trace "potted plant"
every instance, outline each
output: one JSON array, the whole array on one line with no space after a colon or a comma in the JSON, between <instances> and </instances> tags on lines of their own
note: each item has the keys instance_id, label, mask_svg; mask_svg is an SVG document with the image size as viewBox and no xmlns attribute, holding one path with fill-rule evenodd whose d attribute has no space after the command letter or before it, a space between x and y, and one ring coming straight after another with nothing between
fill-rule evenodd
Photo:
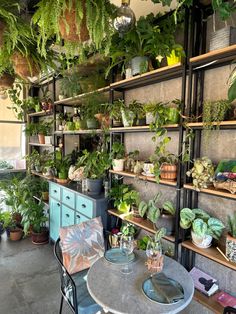
<instances>
[{"instance_id":1,"label":"potted plant","mask_svg":"<svg viewBox=\"0 0 236 314\"><path fill-rule=\"evenodd\" d=\"M3 211L5 212L0 212L0 237L6 229L7 236L9 237L10 235L10 228L12 221L12 216L10 211Z\"/></svg>"},{"instance_id":2,"label":"potted plant","mask_svg":"<svg viewBox=\"0 0 236 314\"><path fill-rule=\"evenodd\" d=\"M134 237L138 235L138 231L139 231L132 223L124 222L123 221L121 228L120 227L120 232L124 235L128 236L132 236Z\"/></svg>"},{"instance_id":3,"label":"potted plant","mask_svg":"<svg viewBox=\"0 0 236 314\"><path fill-rule=\"evenodd\" d=\"M109 129L111 123L110 114L110 107L113 106L109 103L103 103L98 105L98 113L95 114L95 117L98 121L100 125L101 129Z\"/></svg>"},{"instance_id":4,"label":"potted plant","mask_svg":"<svg viewBox=\"0 0 236 314\"><path fill-rule=\"evenodd\" d=\"M18 224L13 220L12 220L9 225L8 228L9 226L10 234L10 240L14 241L18 241L22 239L23 233L22 227L21 229Z\"/></svg>"},{"instance_id":5,"label":"potted plant","mask_svg":"<svg viewBox=\"0 0 236 314\"><path fill-rule=\"evenodd\" d=\"M181 104L180 100L176 99L168 104L169 111L168 115L168 119L167 124L175 124L179 123L180 115L180 104Z\"/></svg>"},{"instance_id":6,"label":"potted plant","mask_svg":"<svg viewBox=\"0 0 236 314\"><path fill-rule=\"evenodd\" d=\"M131 112L134 112L135 116L135 124L141 126L146 124L146 120L144 108L143 104L137 101L138 100L133 100L129 105L129 110L130 108Z\"/></svg>"},{"instance_id":7,"label":"potted plant","mask_svg":"<svg viewBox=\"0 0 236 314\"><path fill-rule=\"evenodd\" d=\"M123 213L127 213L130 211L131 205L138 203L139 195L138 191L133 190L131 185L121 184L112 187L109 194L111 199L114 201L114 205L118 210L119 212Z\"/></svg>"},{"instance_id":8,"label":"potted plant","mask_svg":"<svg viewBox=\"0 0 236 314\"><path fill-rule=\"evenodd\" d=\"M31 170L35 170L35 165L39 167L40 167L40 155L38 151L34 149L33 148L32 153L25 155L25 157L24 157L27 163L27 168L29 173ZM37 170L41 170L38 168L37 168ZM39 172L41 171L37 171Z\"/></svg>"},{"instance_id":9,"label":"potted plant","mask_svg":"<svg viewBox=\"0 0 236 314\"><path fill-rule=\"evenodd\" d=\"M116 99L110 107L110 112L109 110L110 118L111 120L112 118L112 123L113 127L119 127L123 125L122 122L121 110L124 106L124 101L119 99L117 101Z\"/></svg>"},{"instance_id":10,"label":"potted plant","mask_svg":"<svg viewBox=\"0 0 236 314\"><path fill-rule=\"evenodd\" d=\"M219 219L211 217L208 213L201 209L195 209L183 208L180 212L180 224L181 228L186 229L191 228L191 232L192 240L193 244L201 248L206 248L210 246L213 238L217 240L219 239L221 235L224 228L223 223Z\"/></svg>"},{"instance_id":11,"label":"potted plant","mask_svg":"<svg viewBox=\"0 0 236 314\"><path fill-rule=\"evenodd\" d=\"M193 178L193 185L196 191L199 191L204 188L208 188L208 186L213 184L212 183L214 178L214 166L211 160L207 157L202 157L202 158L195 159L193 168L189 170L186 174L188 176Z\"/></svg>"},{"instance_id":12,"label":"potted plant","mask_svg":"<svg viewBox=\"0 0 236 314\"><path fill-rule=\"evenodd\" d=\"M36 128L38 136L39 142L41 144L51 144L51 136L50 136L52 125L52 121L50 122L45 122L37 124L36 123Z\"/></svg>"},{"instance_id":13,"label":"potted plant","mask_svg":"<svg viewBox=\"0 0 236 314\"><path fill-rule=\"evenodd\" d=\"M67 156L63 157L60 151L59 154L56 155L55 166L57 175L56 179L58 183L63 184L67 184L68 182L68 173L70 165L70 163L71 159L69 155L65 155Z\"/></svg>"},{"instance_id":14,"label":"potted plant","mask_svg":"<svg viewBox=\"0 0 236 314\"><path fill-rule=\"evenodd\" d=\"M160 215L160 211L158 207L157 206L157 201L158 201L160 197L160 193L157 193L154 198L149 200L148 202L142 201L140 203L138 208L139 212L139 214L143 219L146 214L147 219L148 219L154 224L155 224Z\"/></svg>"},{"instance_id":15,"label":"potted plant","mask_svg":"<svg viewBox=\"0 0 236 314\"><path fill-rule=\"evenodd\" d=\"M110 157L108 153L104 151L94 151L90 153L86 150L84 150L82 156L78 159L78 163L77 164L78 168L83 167L83 174L86 179L88 193L92 195L97 195L101 193L102 187L103 179L106 174L106 171L110 168L111 164L111 161Z\"/></svg>"},{"instance_id":16,"label":"potted plant","mask_svg":"<svg viewBox=\"0 0 236 314\"><path fill-rule=\"evenodd\" d=\"M49 199L49 182L46 180L41 180L40 185L41 193L43 202L44 201L48 201Z\"/></svg>"},{"instance_id":17,"label":"potted plant","mask_svg":"<svg viewBox=\"0 0 236 314\"><path fill-rule=\"evenodd\" d=\"M151 160L154 164L154 174L156 178L157 182L159 182L160 178L163 180L168 180L172 181L176 180L177 176L177 167L178 157L174 154L167 152L169 151L164 150L163 154L158 154L159 151L160 153L160 147L156 147L156 154L150 157Z\"/></svg>"},{"instance_id":18,"label":"potted plant","mask_svg":"<svg viewBox=\"0 0 236 314\"><path fill-rule=\"evenodd\" d=\"M123 122L124 127L132 127L135 121L135 117L134 106L133 108L132 103L125 105L122 107L121 108L122 124Z\"/></svg>"},{"instance_id":19,"label":"potted plant","mask_svg":"<svg viewBox=\"0 0 236 314\"><path fill-rule=\"evenodd\" d=\"M60 81L60 94L64 96L64 98L71 97L73 97L82 93L82 91L80 83L80 77L78 72L74 71L73 72L69 74L64 76ZM61 100L60 98L59 100Z\"/></svg>"},{"instance_id":20,"label":"potted plant","mask_svg":"<svg viewBox=\"0 0 236 314\"><path fill-rule=\"evenodd\" d=\"M84 100L82 108L81 107L84 119L85 118L87 124L87 128L90 129L95 129L98 127L98 123L95 117L99 110L99 103L101 102L103 98L101 98L99 94L95 93L91 93L93 94L88 95Z\"/></svg>"},{"instance_id":21,"label":"potted plant","mask_svg":"<svg viewBox=\"0 0 236 314\"><path fill-rule=\"evenodd\" d=\"M175 216L176 210L172 202L170 201L165 201L163 204L161 209L160 210L160 215L157 221L156 220L156 225L157 229L159 229L163 227L166 229L166 234L169 235L173 234L175 229Z\"/></svg>"},{"instance_id":22,"label":"potted plant","mask_svg":"<svg viewBox=\"0 0 236 314\"><path fill-rule=\"evenodd\" d=\"M44 204L40 202L36 202L35 200L31 199L30 198L27 202L27 207L23 214L22 223L24 227L24 232L27 236L30 230L31 234L32 244L44 244L48 243L49 238L49 234L48 230L45 225L45 224L48 220L44 212Z\"/></svg>"},{"instance_id":23,"label":"potted plant","mask_svg":"<svg viewBox=\"0 0 236 314\"><path fill-rule=\"evenodd\" d=\"M125 156L125 149L123 144L118 142L114 142L112 146L111 156L112 160L113 170L116 171L122 171L124 170Z\"/></svg>"},{"instance_id":24,"label":"potted plant","mask_svg":"<svg viewBox=\"0 0 236 314\"><path fill-rule=\"evenodd\" d=\"M230 261L235 262L236 262L236 211L232 216L228 216L228 221L229 231L226 237L226 255L229 259Z\"/></svg>"}]
</instances>

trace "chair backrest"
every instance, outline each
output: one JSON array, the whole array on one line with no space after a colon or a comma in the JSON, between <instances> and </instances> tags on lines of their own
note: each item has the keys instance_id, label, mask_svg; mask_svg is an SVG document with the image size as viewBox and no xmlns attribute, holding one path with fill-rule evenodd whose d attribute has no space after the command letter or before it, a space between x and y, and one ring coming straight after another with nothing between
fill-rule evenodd
<instances>
[{"instance_id":1,"label":"chair backrest","mask_svg":"<svg viewBox=\"0 0 236 314\"><path fill-rule=\"evenodd\" d=\"M232 314L236 313L236 308L235 308L228 306L224 308L224 310L223 314Z\"/></svg>"},{"instance_id":2,"label":"chair backrest","mask_svg":"<svg viewBox=\"0 0 236 314\"><path fill-rule=\"evenodd\" d=\"M61 292L64 298L70 307L72 311L76 314L78 313L77 297L76 290L76 286L72 278L64 266L63 263L61 248L60 243L60 238L55 242L54 249L54 254L58 263L60 275L61 287Z\"/></svg>"}]
</instances>

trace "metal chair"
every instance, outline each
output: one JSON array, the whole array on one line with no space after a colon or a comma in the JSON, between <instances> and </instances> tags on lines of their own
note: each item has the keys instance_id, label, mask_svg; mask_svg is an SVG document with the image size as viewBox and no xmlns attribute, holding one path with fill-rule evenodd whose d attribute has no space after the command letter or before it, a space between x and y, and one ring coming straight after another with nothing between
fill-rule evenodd
<instances>
[{"instance_id":1,"label":"metal chair","mask_svg":"<svg viewBox=\"0 0 236 314\"><path fill-rule=\"evenodd\" d=\"M235 314L236 312L236 308L235 308L228 306L224 308L223 314Z\"/></svg>"},{"instance_id":2,"label":"metal chair","mask_svg":"<svg viewBox=\"0 0 236 314\"><path fill-rule=\"evenodd\" d=\"M60 314L62 313L63 303L64 299L66 301L73 313L78 314L88 314L103 313L102 309L92 298L87 290L86 279L87 274L88 270L85 270L72 275L69 274L63 264L62 254L61 249L60 242L60 238L55 242L54 249L54 254L57 260L59 267L61 286L60 290L61 290Z\"/></svg>"}]
</instances>

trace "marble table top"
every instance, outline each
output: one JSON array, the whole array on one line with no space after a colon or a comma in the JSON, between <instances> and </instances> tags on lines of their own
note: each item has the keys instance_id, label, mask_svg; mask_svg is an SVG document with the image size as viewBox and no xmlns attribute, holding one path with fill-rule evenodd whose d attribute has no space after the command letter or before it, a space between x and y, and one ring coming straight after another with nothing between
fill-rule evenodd
<instances>
[{"instance_id":1,"label":"marble table top","mask_svg":"<svg viewBox=\"0 0 236 314\"><path fill-rule=\"evenodd\" d=\"M159 304L147 298L142 291L142 282L151 275L150 274L145 266L146 256L144 251L136 251L137 259L132 263L133 273L126 275L120 272L122 266L115 265L110 263L103 257L96 261L90 269L87 278L87 283L88 291L96 302L106 310L115 314L132 314L165 313L172 314L177 313L184 309L191 301L194 293L194 287L192 279L185 268L174 260L166 256L164 259L164 265L163 272L169 277L179 282L182 286L184 290L184 299L174 304Z\"/></svg>"}]
</instances>

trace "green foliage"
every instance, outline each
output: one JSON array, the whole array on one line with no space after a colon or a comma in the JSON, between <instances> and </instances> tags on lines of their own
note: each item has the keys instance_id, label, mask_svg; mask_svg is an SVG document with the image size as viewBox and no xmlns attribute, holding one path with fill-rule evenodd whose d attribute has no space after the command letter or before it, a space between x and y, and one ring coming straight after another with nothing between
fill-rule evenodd
<instances>
[{"instance_id":1,"label":"green foliage","mask_svg":"<svg viewBox=\"0 0 236 314\"><path fill-rule=\"evenodd\" d=\"M236 238L236 211L232 216L228 216L228 221L229 231L232 237Z\"/></svg>"},{"instance_id":2,"label":"green foliage","mask_svg":"<svg viewBox=\"0 0 236 314\"><path fill-rule=\"evenodd\" d=\"M68 173L70 165L71 160L71 156L69 155L67 155L63 157L61 153L60 154L56 154L55 166L58 178L63 179L67 179L68 177Z\"/></svg>"},{"instance_id":3,"label":"green foliage","mask_svg":"<svg viewBox=\"0 0 236 314\"><path fill-rule=\"evenodd\" d=\"M91 153L86 150L84 150L82 155L78 160L77 166L79 167L83 167L84 168L83 173L86 178L95 179L99 179L104 177L106 173L106 171L110 168L111 164L111 160L109 155L107 152L103 151L95 151L91 152Z\"/></svg>"},{"instance_id":4,"label":"green foliage","mask_svg":"<svg viewBox=\"0 0 236 314\"><path fill-rule=\"evenodd\" d=\"M147 217L151 222L156 223L161 214L160 208L158 206L157 208L157 203L161 195L160 193L157 193L155 197L147 202L143 201L141 201L138 208L139 210L139 215L143 218L146 213Z\"/></svg>"},{"instance_id":5,"label":"green foliage","mask_svg":"<svg viewBox=\"0 0 236 314\"><path fill-rule=\"evenodd\" d=\"M125 222L123 222L121 227L120 230L123 235L130 236L134 236L136 234L137 230L137 229L133 224Z\"/></svg>"},{"instance_id":6,"label":"green foliage","mask_svg":"<svg viewBox=\"0 0 236 314\"><path fill-rule=\"evenodd\" d=\"M51 135L50 134L52 130L52 122L54 121L48 121L48 122L30 123L28 123L25 129L25 132L27 136L31 136L39 134L47 135Z\"/></svg>"},{"instance_id":7,"label":"green foliage","mask_svg":"<svg viewBox=\"0 0 236 314\"><path fill-rule=\"evenodd\" d=\"M80 83L80 77L77 72L73 72L72 74L65 76L60 80L60 94L62 94L67 97L73 97L73 96L81 94L82 91Z\"/></svg>"},{"instance_id":8,"label":"green foliage","mask_svg":"<svg viewBox=\"0 0 236 314\"><path fill-rule=\"evenodd\" d=\"M150 241L150 237L148 236L144 236L143 238L139 239L138 238L137 244L138 248L142 250L146 250L148 242Z\"/></svg>"},{"instance_id":9,"label":"green foliage","mask_svg":"<svg viewBox=\"0 0 236 314\"><path fill-rule=\"evenodd\" d=\"M180 212L180 224L181 228L186 229L188 229L192 227L193 232L202 237L206 235L209 235L216 239L219 239L221 235L224 228L224 224L218 219L216 218L210 217L210 215L203 210L201 209L194 209L192 210L188 208L183 208Z\"/></svg>"},{"instance_id":10,"label":"green foliage","mask_svg":"<svg viewBox=\"0 0 236 314\"><path fill-rule=\"evenodd\" d=\"M228 89L228 98L230 102L234 101L236 98L236 67L234 67L229 77L228 84L229 88Z\"/></svg>"},{"instance_id":11,"label":"green foliage","mask_svg":"<svg viewBox=\"0 0 236 314\"><path fill-rule=\"evenodd\" d=\"M124 159L125 155L125 148L123 144L118 142L114 142L112 146L111 157L113 159Z\"/></svg>"},{"instance_id":12,"label":"green foliage","mask_svg":"<svg viewBox=\"0 0 236 314\"><path fill-rule=\"evenodd\" d=\"M13 166L8 162L4 160L0 160L0 170L11 169L13 169Z\"/></svg>"},{"instance_id":13,"label":"green foliage","mask_svg":"<svg viewBox=\"0 0 236 314\"><path fill-rule=\"evenodd\" d=\"M118 99L117 101L116 99L110 107L109 114L110 114L110 118L115 120L120 121L121 119L121 109L124 108L125 104L124 106L124 100L122 100Z\"/></svg>"},{"instance_id":14,"label":"green foliage","mask_svg":"<svg viewBox=\"0 0 236 314\"><path fill-rule=\"evenodd\" d=\"M138 205L140 201L140 197L138 192L134 190L133 190L131 185L121 184L117 184L112 187L109 193L109 195L110 199L114 201L114 205L115 207L119 207L120 204L124 202L127 205Z\"/></svg>"},{"instance_id":15,"label":"green foliage","mask_svg":"<svg viewBox=\"0 0 236 314\"><path fill-rule=\"evenodd\" d=\"M3 224L3 228L10 228L12 225L12 215L10 211L3 211L5 212L0 212L0 222L4 223Z\"/></svg>"},{"instance_id":16,"label":"green foliage","mask_svg":"<svg viewBox=\"0 0 236 314\"><path fill-rule=\"evenodd\" d=\"M169 213L169 214L174 216L176 211L176 210L172 202L170 201L165 201L162 206L164 211L168 213Z\"/></svg>"},{"instance_id":17,"label":"green foliage","mask_svg":"<svg viewBox=\"0 0 236 314\"><path fill-rule=\"evenodd\" d=\"M162 239L166 234L166 230L165 228L161 228L155 233L154 237L154 241L156 242L160 242L161 241L161 237Z\"/></svg>"},{"instance_id":18,"label":"green foliage","mask_svg":"<svg viewBox=\"0 0 236 314\"><path fill-rule=\"evenodd\" d=\"M84 98L81 108L82 117L85 119L95 119L95 113L96 115L99 111L100 105L105 102L106 102L104 95L97 93L91 93Z\"/></svg>"}]
</instances>

